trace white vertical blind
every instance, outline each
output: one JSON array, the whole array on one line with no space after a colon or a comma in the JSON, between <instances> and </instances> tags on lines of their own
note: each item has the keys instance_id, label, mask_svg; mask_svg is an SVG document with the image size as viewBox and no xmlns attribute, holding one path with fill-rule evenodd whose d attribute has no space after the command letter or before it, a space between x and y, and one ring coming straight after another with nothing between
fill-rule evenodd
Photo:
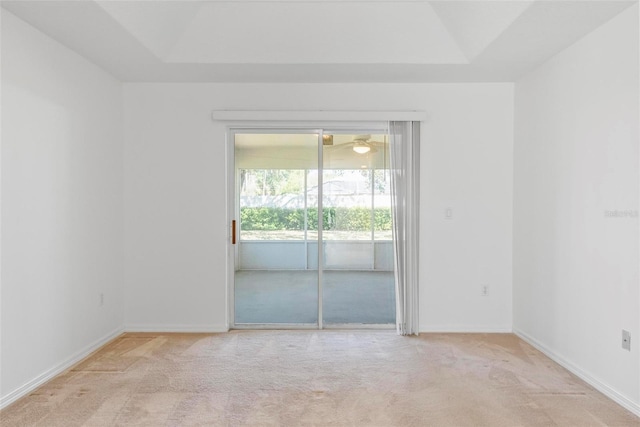
<instances>
[{"instance_id":1,"label":"white vertical blind","mask_svg":"<svg viewBox=\"0 0 640 427\"><path fill-rule=\"evenodd\" d=\"M398 335L417 335L419 326L418 299L419 277L419 138L420 122L400 121L389 121L391 184L395 277L396 295L396 323Z\"/></svg>"}]
</instances>

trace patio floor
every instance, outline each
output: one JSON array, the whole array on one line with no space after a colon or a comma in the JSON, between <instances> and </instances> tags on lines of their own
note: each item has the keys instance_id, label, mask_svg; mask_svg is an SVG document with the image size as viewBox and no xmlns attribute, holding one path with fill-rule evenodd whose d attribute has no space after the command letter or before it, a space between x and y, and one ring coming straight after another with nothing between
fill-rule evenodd
<instances>
[{"instance_id":1,"label":"patio floor","mask_svg":"<svg viewBox=\"0 0 640 427\"><path fill-rule=\"evenodd\" d=\"M235 324L255 323L276 324L280 323L295 324L316 324L318 307L317 292L317 271L292 271L242 270L235 273ZM393 272L363 271L323 271L323 323L330 324L395 324L395 296Z\"/></svg>"}]
</instances>

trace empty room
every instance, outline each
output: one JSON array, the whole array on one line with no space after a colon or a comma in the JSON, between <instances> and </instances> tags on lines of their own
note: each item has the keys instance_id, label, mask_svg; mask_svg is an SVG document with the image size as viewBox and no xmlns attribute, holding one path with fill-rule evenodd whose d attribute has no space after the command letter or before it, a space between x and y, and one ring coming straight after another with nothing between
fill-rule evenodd
<instances>
[{"instance_id":1,"label":"empty room","mask_svg":"<svg viewBox=\"0 0 640 427\"><path fill-rule=\"evenodd\" d=\"M224 425L513 426L640 426L640 84L640 8L637 0L399 0L138 0L1 0L0 5L0 426L211 426Z\"/></svg>"}]
</instances>

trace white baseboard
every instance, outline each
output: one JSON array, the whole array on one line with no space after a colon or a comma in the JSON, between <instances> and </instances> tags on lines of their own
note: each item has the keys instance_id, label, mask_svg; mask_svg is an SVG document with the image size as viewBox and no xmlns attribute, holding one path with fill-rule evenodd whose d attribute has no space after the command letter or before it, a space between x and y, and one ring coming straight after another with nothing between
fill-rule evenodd
<instances>
[{"instance_id":1,"label":"white baseboard","mask_svg":"<svg viewBox=\"0 0 640 427\"><path fill-rule=\"evenodd\" d=\"M612 400L631 412L640 417L640 405L634 402L614 389L610 386L594 377L555 352L529 335L519 330L514 330L514 333L523 340L566 369L599 391Z\"/></svg>"},{"instance_id":2,"label":"white baseboard","mask_svg":"<svg viewBox=\"0 0 640 427\"><path fill-rule=\"evenodd\" d=\"M131 324L125 326L124 331L127 332L132 332L165 333L223 333L229 331L229 326L221 324L219 325L215 324L209 325L188 325L180 324L176 325L168 324Z\"/></svg>"},{"instance_id":3,"label":"white baseboard","mask_svg":"<svg viewBox=\"0 0 640 427\"><path fill-rule=\"evenodd\" d=\"M101 338L88 345L61 363L44 372L20 387L1 397L0 398L0 409L4 408L22 397L27 395L40 386L78 363L94 352L122 334L123 328L119 327Z\"/></svg>"},{"instance_id":4,"label":"white baseboard","mask_svg":"<svg viewBox=\"0 0 640 427\"><path fill-rule=\"evenodd\" d=\"M420 333L511 333L513 332L511 327L500 327L488 326L486 327L474 325L469 326L451 325L440 325L432 326L422 325L419 329Z\"/></svg>"}]
</instances>

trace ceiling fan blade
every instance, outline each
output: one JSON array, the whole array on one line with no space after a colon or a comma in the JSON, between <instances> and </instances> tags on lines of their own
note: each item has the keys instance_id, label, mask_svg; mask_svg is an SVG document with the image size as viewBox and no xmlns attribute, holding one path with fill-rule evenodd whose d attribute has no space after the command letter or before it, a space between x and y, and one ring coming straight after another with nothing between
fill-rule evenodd
<instances>
[{"instance_id":1,"label":"ceiling fan blade","mask_svg":"<svg viewBox=\"0 0 640 427\"><path fill-rule=\"evenodd\" d=\"M374 153L378 152L380 148L382 148L388 143L380 141L374 141L370 140L372 135L356 135L353 140L346 142L338 143L340 144L327 145L324 147L333 150L331 151L339 150L348 149L352 150L354 146L359 146L363 145L368 146L370 150L366 153L362 154Z\"/></svg>"},{"instance_id":2,"label":"ceiling fan blade","mask_svg":"<svg viewBox=\"0 0 640 427\"><path fill-rule=\"evenodd\" d=\"M348 142L337 144L335 144L331 146L325 146L325 147L334 149L345 148L351 148L354 144L353 140Z\"/></svg>"}]
</instances>

